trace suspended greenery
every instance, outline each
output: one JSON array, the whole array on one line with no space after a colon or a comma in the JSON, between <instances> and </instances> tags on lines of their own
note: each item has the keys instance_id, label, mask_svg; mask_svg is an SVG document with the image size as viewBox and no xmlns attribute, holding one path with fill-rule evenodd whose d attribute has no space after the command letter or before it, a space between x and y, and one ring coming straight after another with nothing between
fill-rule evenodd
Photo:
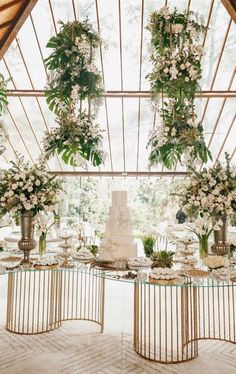
<instances>
[{"instance_id":1,"label":"suspended greenery","mask_svg":"<svg viewBox=\"0 0 236 374\"><path fill-rule=\"evenodd\" d=\"M99 47L101 43L101 39L98 33L94 31L88 20L81 22L77 21L65 23L60 21L61 26L60 31L57 35L52 37L47 44L47 48L53 49L53 51L45 61L46 66L48 70L49 76L45 92L46 100L50 109L59 115L72 101L76 101L83 100L89 97L91 99L101 96L102 90L102 76L94 64L94 50Z\"/></svg>"},{"instance_id":2,"label":"suspended greenery","mask_svg":"<svg viewBox=\"0 0 236 374\"><path fill-rule=\"evenodd\" d=\"M102 137L102 132L99 128L98 124L93 123L95 119L94 110L103 91L102 86L102 76L94 64L94 55L95 49L99 47L101 43L101 39L98 33L93 29L91 24L87 20L81 22L77 21L65 23L61 22L60 32L49 40L47 47L53 49L52 53L45 61L49 74L48 82L45 92L46 100L50 110L52 110L58 116L57 120L58 128L53 128L52 131L46 133L44 141L44 149L47 159L57 153L65 163L74 166L81 166L86 168L88 160L94 166L99 166L103 161L103 153L101 145ZM83 101L87 99L86 105L88 108L87 113L83 109Z\"/></svg>"},{"instance_id":3,"label":"suspended greenery","mask_svg":"<svg viewBox=\"0 0 236 374\"><path fill-rule=\"evenodd\" d=\"M99 166L103 161L103 153L101 144L102 138L102 132L100 129L98 124L94 124L94 118L86 114L86 112L79 112L78 116L72 116L67 113L59 118L59 126L47 131L44 140L44 148L46 159L57 153L66 164L70 164L72 166L84 166L84 160L91 161L93 166Z\"/></svg>"},{"instance_id":4,"label":"suspended greenery","mask_svg":"<svg viewBox=\"0 0 236 374\"><path fill-rule=\"evenodd\" d=\"M177 162L189 164L192 163L192 160L199 161L205 163L212 158L211 154L206 145L204 140L202 123L197 121L197 119L194 113L194 108L193 104L185 103L181 101L171 101L168 103L164 101L164 107L160 111L160 115L162 119L162 125L152 130L148 140L148 146L150 146L151 150L149 157L149 162L151 166L161 163L169 169L173 168Z\"/></svg>"},{"instance_id":5,"label":"suspended greenery","mask_svg":"<svg viewBox=\"0 0 236 374\"><path fill-rule=\"evenodd\" d=\"M152 34L151 42L153 49L151 59L153 66L152 72L147 75L151 88L153 99L157 100L162 96L162 108L158 108L161 119L161 123L151 131L147 146L150 147L149 165L153 166L159 163L170 169L176 166L177 162L188 165L194 160L205 163L211 158L211 154L206 145L204 140L202 123L196 120L195 108L193 103L196 95L196 91L200 91L200 87L198 82L201 77L202 70L201 65L201 58L203 54L203 47L198 43L201 34L206 28L201 24L197 22L197 17L193 12L185 11L181 13L175 8L173 12L170 12L168 7L163 7L158 11L151 14L150 21L147 27ZM165 94L168 99L163 99Z\"/></svg>"},{"instance_id":6,"label":"suspended greenery","mask_svg":"<svg viewBox=\"0 0 236 374\"><path fill-rule=\"evenodd\" d=\"M4 77L0 72L0 155L3 154L6 149L6 148L5 144L8 136L7 135L3 122L3 115L8 105L7 92L7 83L8 81L4 79Z\"/></svg>"}]
</instances>

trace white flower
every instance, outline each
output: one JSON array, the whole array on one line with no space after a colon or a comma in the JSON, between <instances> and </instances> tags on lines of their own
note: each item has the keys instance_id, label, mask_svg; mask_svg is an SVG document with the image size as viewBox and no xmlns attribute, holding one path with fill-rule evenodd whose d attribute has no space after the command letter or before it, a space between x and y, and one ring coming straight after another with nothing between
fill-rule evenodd
<instances>
[{"instance_id":1,"label":"white flower","mask_svg":"<svg viewBox=\"0 0 236 374\"><path fill-rule=\"evenodd\" d=\"M189 78L187 77L185 77L185 81L188 82L189 80Z\"/></svg>"},{"instance_id":2,"label":"white flower","mask_svg":"<svg viewBox=\"0 0 236 374\"><path fill-rule=\"evenodd\" d=\"M32 192L33 191L33 187L29 187L27 188L28 192Z\"/></svg>"},{"instance_id":3,"label":"white flower","mask_svg":"<svg viewBox=\"0 0 236 374\"><path fill-rule=\"evenodd\" d=\"M36 187L37 186L40 186L41 183L39 179L38 178L35 182Z\"/></svg>"},{"instance_id":4,"label":"white flower","mask_svg":"<svg viewBox=\"0 0 236 374\"><path fill-rule=\"evenodd\" d=\"M167 69L166 67L164 70L164 73L168 73L169 71L168 67Z\"/></svg>"},{"instance_id":5,"label":"white flower","mask_svg":"<svg viewBox=\"0 0 236 374\"><path fill-rule=\"evenodd\" d=\"M181 64L180 67L181 70L184 70L185 69L185 65L183 64Z\"/></svg>"},{"instance_id":6,"label":"white flower","mask_svg":"<svg viewBox=\"0 0 236 374\"><path fill-rule=\"evenodd\" d=\"M14 193L11 189L11 191L9 191L8 196L11 197L15 194Z\"/></svg>"},{"instance_id":7,"label":"white flower","mask_svg":"<svg viewBox=\"0 0 236 374\"><path fill-rule=\"evenodd\" d=\"M25 204L24 202L24 207L26 210L30 210L34 207L32 205L26 202Z\"/></svg>"},{"instance_id":8,"label":"white flower","mask_svg":"<svg viewBox=\"0 0 236 374\"><path fill-rule=\"evenodd\" d=\"M14 190L18 188L18 184L17 183L13 183L15 184L12 184L12 190Z\"/></svg>"}]
</instances>

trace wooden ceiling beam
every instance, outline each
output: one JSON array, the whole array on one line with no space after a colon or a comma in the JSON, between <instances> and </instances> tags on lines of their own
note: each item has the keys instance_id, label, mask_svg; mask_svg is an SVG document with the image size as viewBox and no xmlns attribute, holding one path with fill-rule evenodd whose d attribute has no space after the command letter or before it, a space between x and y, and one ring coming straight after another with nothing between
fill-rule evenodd
<instances>
[{"instance_id":1,"label":"wooden ceiling beam","mask_svg":"<svg viewBox=\"0 0 236 374\"><path fill-rule=\"evenodd\" d=\"M0 61L4 55L9 47L27 18L36 4L38 0L25 0L15 17L11 24L11 25L5 35L2 39L0 43Z\"/></svg>"},{"instance_id":2,"label":"wooden ceiling beam","mask_svg":"<svg viewBox=\"0 0 236 374\"><path fill-rule=\"evenodd\" d=\"M14 6L19 3L23 3L25 1L23 0L14 0L10 2L1 6L0 7L0 12L4 11L4 10L8 9L13 6Z\"/></svg>"},{"instance_id":3,"label":"wooden ceiling beam","mask_svg":"<svg viewBox=\"0 0 236 374\"><path fill-rule=\"evenodd\" d=\"M234 21L236 24L236 0L221 0L224 6L231 17Z\"/></svg>"}]
</instances>

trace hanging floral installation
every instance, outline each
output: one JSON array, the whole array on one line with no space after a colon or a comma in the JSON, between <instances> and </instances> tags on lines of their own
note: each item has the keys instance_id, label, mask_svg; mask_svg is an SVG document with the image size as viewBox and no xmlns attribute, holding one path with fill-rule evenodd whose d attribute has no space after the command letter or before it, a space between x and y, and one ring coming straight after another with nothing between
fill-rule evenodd
<instances>
[{"instance_id":1,"label":"hanging floral installation","mask_svg":"<svg viewBox=\"0 0 236 374\"><path fill-rule=\"evenodd\" d=\"M56 153L60 155L64 162L73 166L84 166L85 160L91 162L94 166L98 166L103 162L104 158L102 147L102 132L94 121L94 113L99 103L101 95L103 91L102 84L102 77L94 63L94 53L101 43L101 39L98 33L94 31L88 20L81 22L77 21L65 23L60 22L61 26L60 32L49 40L47 47L53 49L52 54L44 61L49 72L47 86L45 92L46 100L49 107L57 116L57 121L58 127L51 130L51 132L47 132L44 141L44 149L47 159ZM87 109L83 108L85 99Z\"/></svg>"},{"instance_id":2,"label":"hanging floral installation","mask_svg":"<svg viewBox=\"0 0 236 374\"><path fill-rule=\"evenodd\" d=\"M153 99L161 118L161 123L151 131L147 146L151 148L149 159L150 166L157 165L159 162L169 169L173 168L178 161L182 164L188 165L192 160L200 161L204 163L211 159L211 155L204 141L202 123L198 121L195 112L194 100L196 95L196 91L200 91L199 81L201 77L202 70L201 65L201 58L203 54L203 49L199 42L201 34L206 28L197 22L196 14L187 10L182 13L178 12L176 8L171 14L168 7L163 7L158 11L151 14L150 21L147 28L152 34L151 42L153 50L151 57L153 68L152 72L147 75L151 88ZM160 109L156 104L161 97L162 104ZM165 95L168 99L163 99Z\"/></svg>"},{"instance_id":3,"label":"hanging floral installation","mask_svg":"<svg viewBox=\"0 0 236 374\"><path fill-rule=\"evenodd\" d=\"M3 122L3 115L6 109L8 104L7 95L7 82L4 78L4 77L0 72L0 156L4 152L6 148L5 145L7 138L6 130L5 129Z\"/></svg>"}]
</instances>

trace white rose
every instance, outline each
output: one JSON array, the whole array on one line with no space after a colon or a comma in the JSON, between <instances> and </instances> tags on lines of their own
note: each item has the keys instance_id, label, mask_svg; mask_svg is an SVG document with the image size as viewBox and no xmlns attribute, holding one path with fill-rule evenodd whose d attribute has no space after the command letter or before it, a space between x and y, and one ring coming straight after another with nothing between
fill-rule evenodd
<instances>
[{"instance_id":1,"label":"white rose","mask_svg":"<svg viewBox=\"0 0 236 374\"><path fill-rule=\"evenodd\" d=\"M11 189L11 191L9 191L8 196L11 197L15 194L14 193Z\"/></svg>"},{"instance_id":2,"label":"white rose","mask_svg":"<svg viewBox=\"0 0 236 374\"><path fill-rule=\"evenodd\" d=\"M1 201L5 201L7 199L5 197L1 197Z\"/></svg>"},{"instance_id":3,"label":"white rose","mask_svg":"<svg viewBox=\"0 0 236 374\"><path fill-rule=\"evenodd\" d=\"M167 69L166 67L164 70L164 73L168 73L169 71L168 67Z\"/></svg>"},{"instance_id":4,"label":"white rose","mask_svg":"<svg viewBox=\"0 0 236 374\"><path fill-rule=\"evenodd\" d=\"M189 78L187 77L185 77L185 81L188 82L189 80Z\"/></svg>"},{"instance_id":5,"label":"white rose","mask_svg":"<svg viewBox=\"0 0 236 374\"><path fill-rule=\"evenodd\" d=\"M24 203L24 208L27 210L31 210L32 207L31 204L27 203Z\"/></svg>"},{"instance_id":6,"label":"white rose","mask_svg":"<svg viewBox=\"0 0 236 374\"><path fill-rule=\"evenodd\" d=\"M186 62L186 67L190 67L191 64L188 62Z\"/></svg>"},{"instance_id":7,"label":"white rose","mask_svg":"<svg viewBox=\"0 0 236 374\"><path fill-rule=\"evenodd\" d=\"M39 179L38 178L35 182L36 187L37 186L41 186L39 185L41 184Z\"/></svg>"},{"instance_id":8,"label":"white rose","mask_svg":"<svg viewBox=\"0 0 236 374\"><path fill-rule=\"evenodd\" d=\"M184 70L185 69L185 65L183 64L181 64L180 67L181 70Z\"/></svg>"},{"instance_id":9,"label":"white rose","mask_svg":"<svg viewBox=\"0 0 236 374\"><path fill-rule=\"evenodd\" d=\"M33 188L32 187L28 187L28 192L32 192L33 190Z\"/></svg>"}]
</instances>

